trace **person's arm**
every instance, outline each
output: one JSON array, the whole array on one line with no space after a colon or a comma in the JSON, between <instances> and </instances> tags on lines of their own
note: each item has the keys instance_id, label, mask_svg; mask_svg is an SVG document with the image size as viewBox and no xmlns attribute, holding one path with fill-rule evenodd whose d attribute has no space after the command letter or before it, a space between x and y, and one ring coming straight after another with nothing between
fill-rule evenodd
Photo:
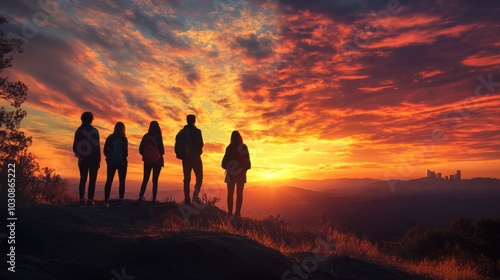
<instances>
[{"instance_id":1,"label":"person's arm","mask_svg":"<svg viewBox=\"0 0 500 280\"><path fill-rule=\"evenodd\" d=\"M110 146L109 148L111 135L106 138L103 150L103 152L106 158L109 156L109 152Z\"/></svg>"},{"instance_id":2,"label":"person's arm","mask_svg":"<svg viewBox=\"0 0 500 280\"><path fill-rule=\"evenodd\" d=\"M124 149L124 158L127 159L128 155L128 141L127 137L124 137L125 142Z\"/></svg>"},{"instance_id":3,"label":"person's arm","mask_svg":"<svg viewBox=\"0 0 500 280\"><path fill-rule=\"evenodd\" d=\"M77 145L78 139L79 129L77 129L74 136L73 149L73 153L74 151L75 156L79 157L77 150Z\"/></svg>"},{"instance_id":4,"label":"person's arm","mask_svg":"<svg viewBox=\"0 0 500 280\"><path fill-rule=\"evenodd\" d=\"M177 134L176 135L174 143L174 153L175 153L177 158L180 158L176 155L179 155L177 154L178 150L178 141L179 133Z\"/></svg>"},{"instance_id":5,"label":"person's arm","mask_svg":"<svg viewBox=\"0 0 500 280\"><path fill-rule=\"evenodd\" d=\"M145 134L141 140L139 147L139 154L143 155L143 150L144 140L146 136Z\"/></svg>"},{"instance_id":6,"label":"person's arm","mask_svg":"<svg viewBox=\"0 0 500 280\"><path fill-rule=\"evenodd\" d=\"M245 145L246 152L245 157L248 164L247 169L251 169L251 163L249 153L248 147Z\"/></svg>"},{"instance_id":7,"label":"person's arm","mask_svg":"<svg viewBox=\"0 0 500 280\"><path fill-rule=\"evenodd\" d=\"M204 145L203 138L202 139L202 134L201 130L198 129L199 133L199 138L200 144L199 142L200 146L200 156L203 152L203 149L202 149Z\"/></svg>"},{"instance_id":8,"label":"person's arm","mask_svg":"<svg viewBox=\"0 0 500 280\"><path fill-rule=\"evenodd\" d=\"M98 156L97 155L98 163L102 162L101 161L100 144L100 138L99 133L97 129L95 129L96 131L96 139L97 137L96 141L97 145L96 147Z\"/></svg>"},{"instance_id":9,"label":"person's arm","mask_svg":"<svg viewBox=\"0 0 500 280\"><path fill-rule=\"evenodd\" d=\"M226 147L225 153L222 160L221 167L224 169L226 169L228 160L228 147Z\"/></svg>"},{"instance_id":10,"label":"person's arm","mask_svg":"<svg viewBox=\"0 0 500 280\"><path fill-rule=\"evenodd\" d=\"M164 145L162 137L158 136L159 140L158 142L157 140L157 144L159 145L158 149L159 148L160 155L164 155L165 153Z\"/></svg>"}]
</instances>

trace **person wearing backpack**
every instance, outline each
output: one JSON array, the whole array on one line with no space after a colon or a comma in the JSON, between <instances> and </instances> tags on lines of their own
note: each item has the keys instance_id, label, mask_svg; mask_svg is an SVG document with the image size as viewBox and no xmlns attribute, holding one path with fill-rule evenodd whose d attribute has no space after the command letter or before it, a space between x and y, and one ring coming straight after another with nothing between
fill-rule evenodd
<instances>
[{"instance_id":1,"label":"person wearing backpack","mask_svg":"<svg viewBox=\"0 0 500 280\"><path fill-rule=\"evenodd\" d=\"M143 137L139 146L139 152L142 156L142 160L144 161L144 172L143 179L139 196L139 204L142 204L144 194L150 177L151 171L153 171L153 176L152 181L153 185L152 194L152 203L155 204L156 202L158 186L158 181L161 169L164 165L164 161L163 157L164 153L164 146L162 138L162 133L159 125L157 121L151 121L148 132Z\"/></svg>"},{"instance_id":2,"label":"person wearing backpack","mask_svg":"<svg viewBox=\"0 0 500 280\"><path fill-rule=\"evenodd\" d=\"M107 137L104 146L104 155L106 156L107 168L107 179L105 185L105 207L109 207L109 200L111 188L114 177L116 171L118 171L119 181L119 197L118 208L124 205L125 182L127 170L128 142L125 132L125 125L121 122L117 122L114 128L114 132Z\"/></svg>"},{"instance_id":3,"label":"person wearing backpack","mask_svg":"<svg viewBox=\"0 0 500 280\"><path fill-rule=\"evenodd\" d=\"M239 217L240 215L242 205L244 184L246 183L246 173L251 167L251 165L248 148L243 142L241 134L237 131L232 131L230 143L225 150L225 154L222 160L222 168L226 170L225 182L227 183L228 193L227 200L228 210L228 214L232 216L233 206L233 200L235 184L237 188L235 216Z\"/></svg>"},{"instance_id":4,"label":"person wearing backpack","mask_svg":"<svg viewBox=\"0 0 500 280\"><path fill-rule=\"evenodd\" d=\"M73 146L73 151L78 160L78 165L80 174L79 193L80 202L79 207L85 207L85 201L84 197L85 193L85 188L87 177L89 178L87 206L97 206L93 201L95 191L96 181L101 159L99 133L97 129L91 125L94 118L93 114L90 112L84 112L81 116L81 126L75 131Z\"/></svg>"},{"instance_id":5,"label":"person wearing backpack","mask_svg":"<svg viewBox=\"0 0 500 280\"><path fill-rule=\"evenodd\" d=\"M200 204L199 195L203 179L203 166L201 158L202 150L204 145L201 130L195 126L196 120L195 115L189 114L186 119L187 123L181 131L176 135L175 148L176 157L182 161L184 180L183 179L184 186L185 204L191 204L190 191L191 171L194 171L196 178L196 182L194 188L193 197L192 201Z\"/></svg>"}]
</instances>

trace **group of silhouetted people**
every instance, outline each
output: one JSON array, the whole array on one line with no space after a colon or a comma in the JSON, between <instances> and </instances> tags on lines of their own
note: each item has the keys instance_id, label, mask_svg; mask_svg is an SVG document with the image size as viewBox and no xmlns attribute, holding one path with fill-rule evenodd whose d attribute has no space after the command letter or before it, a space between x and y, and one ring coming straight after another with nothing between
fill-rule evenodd
<instances>
[{"instance_id":1,"label":"group of silhouetted people","mask_svg":"<svg viewBox=\"0 0 500 280\"><path fill-rule=\"evenodd\" d=\"M73 145L73 150L78 160L80 175L79 191L80 207L95 207L94 196L97 176L101 160L99 131L92 124L94 117L91 112L84 112L81 117L82 125L76 130ZM201 130L195 126L196 120L195 115L188 115L186 119L187 123L175 137L175 149L176 157L182 161L184 180L184 204L201 203L199 196L203 180L203 164L201 158L204 144ZM225 182L227 183L228 193L227 201L229 214L233 215L233 199L235 187L237 194L235 216L240 216L243 196L243 189L246 182L246 173L251 167L248 147L244 144L239 131L232 131L230 143L227 147L222 162L222 166L226 171ZM106 139L103 152L105 156L107 165L107 179L104 187L105 193L105 207L109 207L109 201L112 183L117 170L119 179L119 196L118 207L124 206L125 184L127 172L128 142L124 123L117 122L112 133ZM138 148L144 162L143 169L143 178L138 201L142 205L145 191L152 172L153 176L152 203L155 204L157 200L158 183L161 170L164 166L164 160L163 156L165 153L161 129L157 121L152 121L147 132L143 137ZM191 171L195 173L196 180L192 200L190 196ZM88 198L86 202L84 198L87 179L89 179L88 192Z\"/></svg>"}]
</instances>

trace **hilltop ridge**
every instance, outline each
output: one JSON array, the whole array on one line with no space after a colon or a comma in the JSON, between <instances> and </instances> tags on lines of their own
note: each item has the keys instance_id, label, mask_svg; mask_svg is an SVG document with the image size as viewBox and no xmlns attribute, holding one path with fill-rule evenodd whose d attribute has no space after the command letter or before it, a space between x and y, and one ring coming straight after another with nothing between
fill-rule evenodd
<instances>
[{"instance_id":1,"label":"hilltop ridge","mask_svg":"<svg viewBox=\"0 0 500 280\"><path fill-rule=\"evenodd\" d=\"M187 220L176 203L165 203L152 207L148 205L139 206L129 202L124 208L79 208L74 204L59 207L43 205L19 208L19 225L17 232L16 279L111 279L125 275L141 279L294 279L294 269L300 268L300 261L314 256L314 252L297 252L288 256L246 237L221 231L203 230L192 230L190 226L203 224L210 228L210 224L223 221L239 227L243 223L254 223L249 219L229 219L224 212L213 206L208 206L201 208ZM311 279L417 279L421 278L397 269L341 255L332 254L318 262L316 267L310 267L310 272L302 271ZM2 263L2 279L13 279Z\"/></svg>"}]
</instances>

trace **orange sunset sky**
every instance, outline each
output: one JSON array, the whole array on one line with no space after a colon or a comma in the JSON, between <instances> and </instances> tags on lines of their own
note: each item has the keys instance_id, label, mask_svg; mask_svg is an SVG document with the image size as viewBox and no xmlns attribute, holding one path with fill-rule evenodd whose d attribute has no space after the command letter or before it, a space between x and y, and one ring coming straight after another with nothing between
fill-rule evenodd
<instances>
[{"instance_id":1,"label":"orange sunset sky","mask_svg":"<svg viewBox=\"0 0 500 280\"><path fill-rule=\"evenodd\" d=\"M500 26L498 1L335 1L313 0L306 1L236 0L204 1L178 0L163 1L141 0L43 1L1 1L0 9L10 22L3 26L5 33L25 39L24 53L15 56L13 68L1 74L24 82L29 88L27 102L22 106L28 112L21 129L34 138L30 151L36 154L41 165L51 167L65 178L77 178L78 170L71 146L82 111L92 111L101 136L101 147L117 121L125 122L129 144L129 179L139 181L142 176L142 163L138 150L138 145L151 120L158 120L163 131L166 153L165 166L159 182L182 182L181 162L173 154L174 136L185 123L185 116L190 113L197 114L197 125L203 132L205 144L203 157L206 183L224 183L220 163L232 130L239 130L250 151L252 169L248 174L248 182L289 178L312 179L343 178L411 179L425 176L426 168L449 175L461 168L464 178L481 177L499 177L500 172ZM105 181L105 163L102 161L98 181Z\"/></svg>"}]
</instances>

